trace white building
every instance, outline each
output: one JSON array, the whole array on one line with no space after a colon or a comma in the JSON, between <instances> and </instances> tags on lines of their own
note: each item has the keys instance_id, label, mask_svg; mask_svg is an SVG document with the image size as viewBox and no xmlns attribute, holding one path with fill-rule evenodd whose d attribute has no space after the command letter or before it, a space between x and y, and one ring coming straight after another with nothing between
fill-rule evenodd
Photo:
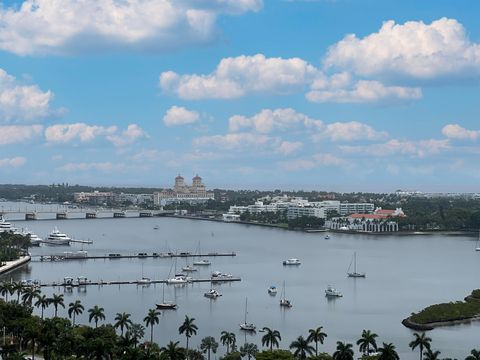
<instances>
[{"instance_id":1,"label":"white building","mask_svg":"<svg viewBox=\"0 0 480 360\"><path fill-rule=\"evenodd\" d=\"M345 215L357 213L361 213L365 214L368 213L372 213L375 209L375 205L372 203L341 203L340 206L339 210L339 214L343 216Z\"/></svg>"},{"instance_id":2,"label":"white building","mask_svg":"<svg viewBox=\"0 0 480 360\"><path fill-rule=\"evenodd\" d=\"M327 208L322 207L318 207L296 206L289 206L287 212L287 219L291 220L300 217L306 216L311 217L321 218L325 219L328 211Z\"/></svg>"},{"instance_id":3,"label":"white building","mask_svg":"<svg viewBox=\"0 0 480 360\"><path fill-rule=\"evenodd\" d=\"M135 205L138 205L148 203L152 203L154 200L154 195L152 194L131 194L121 193L116 195L116 201L120 203L129 202L130 202Z\"/></svg>"}]
</instances>

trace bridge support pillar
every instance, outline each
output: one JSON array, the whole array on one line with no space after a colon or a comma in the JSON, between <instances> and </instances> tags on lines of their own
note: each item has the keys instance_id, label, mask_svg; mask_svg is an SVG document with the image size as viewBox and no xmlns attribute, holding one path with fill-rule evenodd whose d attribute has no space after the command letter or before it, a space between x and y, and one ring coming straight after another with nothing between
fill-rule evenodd
<instances>
[{"instance_id":1,"label":"bridge support pillar","mask_svg":"<svg viewBox=\"0 0 480 360\"><path fill-rule=\"evenodd\" d=\"M96 213L88 212L86 214L86 219L96 219L97 215Z\"/></svg>"},{"instance_id":2,"label":"bridge support pillar","mask_svg":"<svg viewBox=\"0 0 480 360\"><path fill-rule=\"evenodd\" d=\"M114 218L123 218L125 217L125 213L123 212L114 212L113 215Z\"/></svg>"},{"instance_id":3,"label":"bridge support pillar","mask_svg":"<svg viewBox=\"0 0 480 360\"><path fill-rule=\"evenodd\" d=\"M25 220L35 220L37 219L36 214L37 213L32 212L30 213L26 213L25 216Z\"/></svg>"},{"instance_id":4,"label":"bridge support pillar","mask_svg":"<svg viewBox=\"0 0 480 360\"><path fill-rule=\"evenodd\" d=\"M62 220L67 219L67 213L57 213L56 215L56 219L58 220Z\"/></svg>"}]
</instances>

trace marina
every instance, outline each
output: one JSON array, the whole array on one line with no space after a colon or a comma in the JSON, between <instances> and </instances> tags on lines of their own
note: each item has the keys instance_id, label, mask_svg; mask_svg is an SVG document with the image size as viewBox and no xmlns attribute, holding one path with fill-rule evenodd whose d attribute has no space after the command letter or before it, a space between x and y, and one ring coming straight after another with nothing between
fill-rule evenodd
<instances>
[{"instance_id":1,"label":"marina","mask_svg":"<svg viewBox=\"0 0 480 360\"><path fill-rule=\"evenodd\" d=\"M239 324L245 323L245 298L248 297L247 325L253 324L259 329L265 326L279 330L282 335L282 346L286 346L299 335L316 326L323 326L329 336L322 348L333 353L338 338L354 344L364 328L377 332L381 340L395 343L402 360L418 359L408 346L412 332L401 324L402 319L432 303L457 301L456 294L465 294L478 286L479 252L474 251L477 239L469 237L448 237L436 235L421 237L395 236L383 237L339 233L326 242L322 233L293 232L268 228L171 218L129 218L121 221L107 219L100 221L79 220L33 222L28 225L35 234L48 234L56 226L61 226L61 232L95 240L92 245L73 244L54 248L46 246L31 248L32 262L6 275L4 279L15 281L37 279L48 285L41 288L48 297L60 293L64 294L66 303L80 299L86 310L96 305L104 307L108 322L119 312L128 311L134 321L141 322L148 308L172 309L175 304L176 311L163 311L155 340L163 347L169 340L183 340L175 332L167 338L163 335L178 327L186 315L195 317L201 336L192 337L192 346L197 346L205 335L219 336L219 329L235 332L239 340L261 344L261 336L253 332L240 330ZM435 329L429 335L443 355L453 357L464 354L464 348L473 348L478 342L479 322L468 325ZM198 271L187 274L201 281L167 285L164 280L174 278L175 259L178 271L189 264ZM93 260L38 261L41 256L73 254L87 250ZM367 278L349 278L346 273L353 256L356 251L359 271L368 274ZM67 275L75 279L81 276L91 280L91 285L60 287ZM192 259L200 239L203 251L197 258L210 260L211 266L192 266ZM290 308L279 305L284 280L287 286L287 298L294 306ZM215 301L208 301L204 295L213 288L224 295ZM344 296L340 298L326 296L325 291L331 284ZM300 266L283 266L282 261L295 258L302 262ZM235 256L206 256L211 253L231 254L230 249L235 249ZM78 322L88 324L88 313L78 316ZM153 256L154 252L179 256L162 258ZM267 291L272 286L279 290L275 297ZM127 257L111 260L109 253ZM157 223L162 231L153 229ZM232 274L232 278L218 276ZM409 257L408 265L402 260ZM453 265L456 273L449 271ZM212 283L212 273L217 275ZM51 307L46 313L51 317ZM142 278L150 278L146 284Z\"/></svg>"}]
</instances>

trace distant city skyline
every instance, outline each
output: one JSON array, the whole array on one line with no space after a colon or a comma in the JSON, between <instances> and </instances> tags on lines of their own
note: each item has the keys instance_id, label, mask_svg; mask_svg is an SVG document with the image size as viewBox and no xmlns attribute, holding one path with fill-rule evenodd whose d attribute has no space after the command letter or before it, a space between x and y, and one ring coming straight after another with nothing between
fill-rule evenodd
<instances>
[{"instance_id":1,"label":"distant city skyline","mask_svg":"<svg viewBox=\"0 0 480 360\"><path fill-rule=\"evenodd\" d=\"M6 0L0 8L0 183L52 184L65 182L84 185L170 187L172 178L180 173L187 179L200 173L210 189L306 190L391 192L401 189L429 192L480 192L480 44L479 3L466 0L448 2L407 0L398 2L344 0L292 1L251 0L203 1L142 0L125 3L30 0Z\"/></svg>"}]
</instances>

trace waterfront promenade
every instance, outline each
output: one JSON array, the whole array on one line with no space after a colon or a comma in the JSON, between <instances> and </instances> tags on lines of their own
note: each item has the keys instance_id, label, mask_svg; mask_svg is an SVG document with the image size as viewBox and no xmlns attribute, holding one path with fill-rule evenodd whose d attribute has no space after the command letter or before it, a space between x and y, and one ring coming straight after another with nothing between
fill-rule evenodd
<instances>
[{"instance_id":1,"label":"waterfront promenade","mask_svg":"<svg viewBox=\"0 0 480 360\"><path fill-rule=\"evenodd\" d=\"M5 262L1 267L0 265L0 275L6 274L7 273L17 268L26 264L31 260L31 256L29 255L25 255L27 256L23 256L16 260L10 261Z\"/></svg>"}]
</instances>

